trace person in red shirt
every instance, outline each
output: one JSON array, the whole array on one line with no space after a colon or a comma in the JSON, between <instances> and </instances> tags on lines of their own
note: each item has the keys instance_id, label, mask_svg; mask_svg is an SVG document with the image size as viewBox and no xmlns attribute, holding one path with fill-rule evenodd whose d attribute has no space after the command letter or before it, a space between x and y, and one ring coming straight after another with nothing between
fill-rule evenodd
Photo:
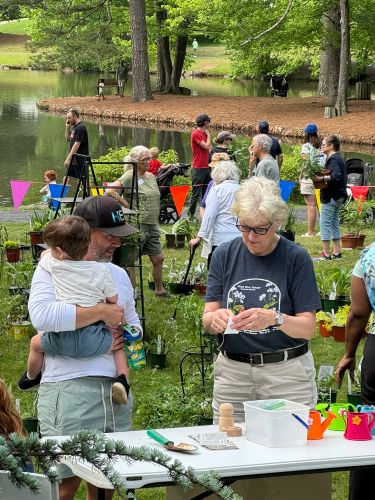
<instances>
[{"instance_id":1,"label":"person in red shirt","mask_svg":"<svg viewBox=\"0 0 375 500\"><path fill-rule=\"evenodd\" d=\"M157 147L154 147L149 150L151 158L150 162L149 163L149 167L148 171L154 175L157 176L158 173L160 169L165 169L169 167L171 165L167 164L163 164L158 158L160 151Z\"/></svg>"},{"instance_id":2,"label":"person in red shirt","mask_svg":"<svg viewBox=\"0 0 375 500\"><path fill-rule=\"evenodd\" d=\"M197 128L192 132L191 137L192 159L192 192L190 200L189 213L190 216L194 216L196 211L197 202L200 195L203 197L205 193L207 186L211 179L209 164L209 151L211 148L211 143L209 131L211 118L206 114L199 114L196 119Z\"/></svg>"}]
</instances>

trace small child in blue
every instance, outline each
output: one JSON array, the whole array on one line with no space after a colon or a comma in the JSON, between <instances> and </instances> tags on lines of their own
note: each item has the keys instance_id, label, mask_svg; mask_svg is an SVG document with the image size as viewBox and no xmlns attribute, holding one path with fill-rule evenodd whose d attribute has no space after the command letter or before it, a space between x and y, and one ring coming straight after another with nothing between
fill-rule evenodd
<instances>
[{"instance_id":1,"label":"small child in blue","mask_svg":"<svg viewBox=\"0 0 375 500\"><path fill-rule=\"evenodd\" d=\"M51 274L55 289L57 300L83 307L91 307L100 302L117 303L118 297L116 288L112 280L111 272L106 264L93 261L83 260L87 253L91 237L89 225L83 218L71 215L53 221L48 224L44 232L44 238L51 250L44 255L38 264ZM102 321L73 331L57 332L44 332L34 336L31 341L27 372L21 377L18 385L20 389L28 390L39 383L45 352L52 354L77 358L86 358L111 352L112 336ZM118 376L112 387L113 400L121 404L126 404L130 388L125 375L127 364L126 356L124 350L120 349L113 353Z\"/></svg>"}]
</instances>

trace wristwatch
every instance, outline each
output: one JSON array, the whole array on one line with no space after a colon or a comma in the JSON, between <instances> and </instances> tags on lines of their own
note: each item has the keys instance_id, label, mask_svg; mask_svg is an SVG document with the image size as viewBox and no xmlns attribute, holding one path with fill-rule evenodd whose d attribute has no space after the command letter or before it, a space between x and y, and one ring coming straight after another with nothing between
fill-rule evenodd
<instances>
[{"instance_id":1,"label":"wristwatch","mask_svg":"<svg viewBox=\"0 0 375 500\"><path fill-rule=\"evenodd\" d=\"M275 325L273 326L280 327L284 322L284 317L282 313L278 310L276 312Z\"/></svg>"}]
</instances>

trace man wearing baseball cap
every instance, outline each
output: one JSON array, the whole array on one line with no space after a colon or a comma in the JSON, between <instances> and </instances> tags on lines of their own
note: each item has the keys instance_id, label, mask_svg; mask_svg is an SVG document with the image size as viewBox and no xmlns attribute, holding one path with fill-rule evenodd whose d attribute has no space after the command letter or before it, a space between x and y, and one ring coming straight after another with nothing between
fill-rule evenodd
<instances>
[{"instance_id":1,"label":"man wearing baseball cap","mask_svg":"<svg viewBox=\"0 0 375 500\"><path fill-rule=\"evenodd\" d=\"M92 307L82 308L78 306L56 301L54 288L51 275L38 265L34 274L30 292L29 309L31 321L37 330L58 332L78 329L102 320L110 328L113 335L112 350L122 348L123 341L120 325L127 323L141 329L140 322L135 309L132 286L125 271L111 263L114 250L120 246L120 238L138 231L125 222L124 213L120 204L111 197L88 197L75 209L74 214L85 219L91 227L91 240L86 259L107 263L118 292L118 304L99 303ZM46 354L39 391L38 406L38 416L42 436L63 435L71 435L83 429L110 432L130 430L133 395L129 392L127 405L121 405L112 401L111 388L116 372L112 353L89 358L73 358L65 356L54 356ZM81 481L67 466L59 466L59 475L62 480L60 487L60 497L68 500L73 499ZM88 493L90 498L96 498L96 488L88 483Z\"/></svg>"},{"instance_id":2,"label":"man wearing baseball cap","mask_svg":"<svg viewBox=\"0 0 375 500\"><path fill-rule=\"evenodd\" d=\"M194 216L199 196L204 196L207 186L211 179L209 164L209 152L211 148L211 143L209 131L210 123L211 119L207 114L203 113L198 115L196 118L196 128L191 135L192 161L192 192L190 200L189 215Z\"/></svg>"},{"instance_id":3,"label":"man wearing baseball cap","mask_svg":"<svg viewBox=\"0 0 375 500\"><path fill-rule=\"evenodd\" d=\"M231 161L236 161L235 153L227 151L231 145L236 136L228 131L221 131L214 140L216 145L209 152L209 162L211 162L213 154L218 153L227 153Z\"/></svg>"}]
</instances>

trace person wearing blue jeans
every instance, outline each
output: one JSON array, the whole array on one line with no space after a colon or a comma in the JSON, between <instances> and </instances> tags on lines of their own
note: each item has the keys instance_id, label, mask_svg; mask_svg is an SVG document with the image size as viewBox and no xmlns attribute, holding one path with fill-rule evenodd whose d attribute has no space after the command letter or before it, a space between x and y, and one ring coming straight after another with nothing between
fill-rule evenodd
<instances>
[{"instance_id":1,"label":"person wearing blue jeans","mask_svg":"<svg viewBox=\"0 0 375 500\"><path fill-rule=\"evenodd\" d=\"M347 197L346 186L347 180L346 165L344 160L339 152L340 148L340 142L338 136L332 135L323 139L321 147L323 153L328 157L324 167L330 171L329 175L321 176L315 176L314 180L325 182L328 186L320 191L321 206L320 211L320 226L321 238L323 245L323 250L321 254L312 260L328 260L341 258L341 244L339 222L339 215L340 209ZM330 248L330 243L332 239L333 245L333 250L331 255Z\"/></svg>"}]
</instances>

